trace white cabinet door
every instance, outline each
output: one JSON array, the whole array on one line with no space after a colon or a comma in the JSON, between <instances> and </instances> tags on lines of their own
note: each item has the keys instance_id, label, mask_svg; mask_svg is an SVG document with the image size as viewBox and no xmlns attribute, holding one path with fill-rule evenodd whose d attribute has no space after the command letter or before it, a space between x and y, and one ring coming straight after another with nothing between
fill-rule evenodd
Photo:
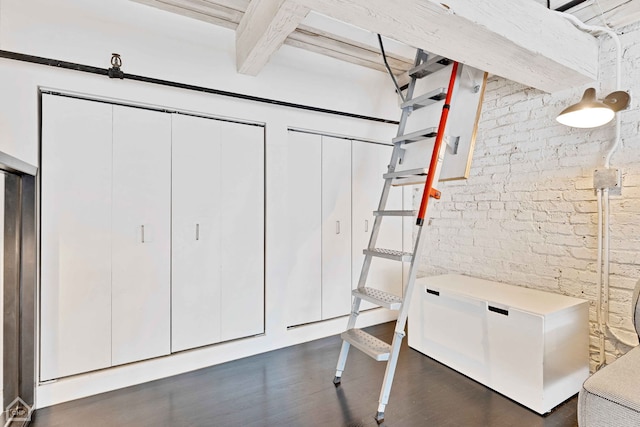
<instances>
[{"instance_id":1,"label":"white cabinet door","mask_svg":"<svg viewBox=\"0 0 640 427\"><path fill-rule=\"evenodd\" d=\"M377 210L384 182L382 175L386 173L393 147L385 145L353 141L352 148L352 288L357 287L364 259L363 250L368 246L374 222L373 211ZM402 296L402 264L396 261L379 258L374 258L370 268L366 286L386 291L399 296ZM402 217L384 217L375 247L389 249L402 250ZM396 187L391 189L385 210L402 210L402 189ZM360 309L378 307L363 300Z\"/></svg>"},{"instance_id":2,"label":"white cabinet door","mask_svg":"<svg viewBox=\"0 0 640 427\"><path fill-rule=\"evenodd\" d=\"M129 107L114 106L113 127L113 231L112 300L112 364L116 365L168 354L170 350L170 260L171 162L171 118L169 114Z\"/></svg>"},{"instance_id":3,"label":"white cabinet door","mask_svg":"<svg viewBox=\"0 0 640 427\"><path fill-rule=\"evenodd\" d=\"M111 147L112 107L107 104L43 94L42 101L41 198L41 368L40 379L43 381L111 366Z\"/></svg>"},{"instance_id":4,"label":"white cabinet door","mask_svg":"<svg viewBox=\"0 0 640 427\"><path fill-rule=\"evenodd\" d=\"M220 300L221 296L220 263L221 254L220 241L220 205L221 199L219 162L221 158L220 139L220 121L176 114L172 116L172 336L172 351L178 351L220 342Z\"/></svg>"},{"instance_id":5,"label":"white cabinet door","mask_svg":"<svg viewBox=\"0 0 640 427\"><path fill-rule=\"evenodd\" d=\"M538 408L543 400L544 372L545 365L543 356L545 347L543 331L546 318L543 316L508 307L499 306L489 303L486 311L487 325L488 356L492 367L500 367L500 369L492 369L488 385L493 388L508 396L518 396L517 401L531 408Z\"/></svg>"},{"instance_id":6,"label":"white cabinet door","mask_svg":"<svg viewBox=\"0 0 640 427\"><path fill-rule=\"evenodd\" d=\"M351 305L351 141L332 137L322 136L322 318L326 319L349 314Z\"/></svg>"},{"instance_id":7,"label":"white cabinet door","mask_svg":"<svg viewBox=\"0 0 640 427\"><path fill-rule=\"evenodd\" d=\"M322 284L322 207L321 202L322 136L290 131L287 139L286 180L283 184L286 188L287 202L283 212L288 222L288 238L290 259L289 270L287 275L286 316L288 327L321 320Z\"/></svg>"},{"instance_id":8,"label":"white cabinet door","mask_svg":"<svg viewBox=\"0 0 640 427\"><path fill-rule=\"evenodd\" d=\"M487 325L487 310L485 301L459 295L429 284L422 279L416 283L409 314L408 341L410 347L446 364L477 381L485 383L490 380L492 374Z\"/></svg>"},{"instance_id":9,"label":"white cabinet door","mask_svg":"<svg viewBox=\"0 0 640 427\"><path fill-rule=\"evenodd\" d=\"M264 329L264 209L264 127L224 122L221 125L221 153L219 159L219 165L221 173L221 188L218 208L220 213L221 243L221 337L222 341L263 333Z\"/></svg>"}]
</instances>

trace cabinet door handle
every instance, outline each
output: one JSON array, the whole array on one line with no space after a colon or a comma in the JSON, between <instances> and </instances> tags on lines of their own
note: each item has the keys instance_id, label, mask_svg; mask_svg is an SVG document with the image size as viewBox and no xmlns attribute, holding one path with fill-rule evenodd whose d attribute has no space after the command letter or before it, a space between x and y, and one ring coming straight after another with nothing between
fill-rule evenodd
<instances>
[{"instance_id":1,"label":"cabinet door handle","mask_svg":"<svg viewBox=\"0 0 640 427\"><path fill-rule=\"evenodd\" d=\"M336 234L340 234L340 221L336 221Z\"/></svg>"},{"instance_id":2,"label":"cabinet door handle","mask_svg":"<svg viewBox=\"0 0 640 427\"><path fill-rule=\"evenodd\" d=\"M489 305L488 308L489 311L499 314L507 316L509 315L509 310L497 307L496 307Z\"/></svg>"},{"instance_id":3,"label":"cabinet door handle","mask_svg":"<svg viewBox=\"0 0 640 427\"><path fill-rule=\"evenodd\" d=\"M200 238L200 226L198 222L196 225L196 240L199 240Z\"/></svg>"},{"instance_id":4,"label":"cabinet door handle","mask_svg":"<svg viewBox=\"0 0 640 427\"><path fill-rule=\"evenodd\" d=\"M141 243L145 243L145 226L143 225L141 225Z\"/></svg>"},{"instance_id":5,"label":"cabinet door handle","mask_svg":"<svg viewBox=\"0 0 640 427\"><path fill-rule=\"evenodd\" d=\"M365 220L365 227L364 231L367 232L368 232L368 227L369 229L368 224L368 220Z\"/></svg>"}]
</instances>

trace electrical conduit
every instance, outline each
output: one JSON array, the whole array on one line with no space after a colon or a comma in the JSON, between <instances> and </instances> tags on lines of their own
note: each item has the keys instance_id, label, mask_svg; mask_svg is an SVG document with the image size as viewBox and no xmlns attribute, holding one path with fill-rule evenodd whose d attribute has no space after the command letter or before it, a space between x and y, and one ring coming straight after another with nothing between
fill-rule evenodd
<instances>
[{"instance_id":1,"label":"electrical conduit","mask_svg":"<svg viewBox=\"0 0 640 427\"><path fill-rule=\"evenodd\" d=\"M610 245L609 214L609 188L596 189L598 209L598 240L597 269L598 293L596 310L599 333L599 362L596 367L596 371L606 364L605 347L605 336L606 330L618 341L628 346L636 346L637 342L630 342L616 333L609 324ZM557 12L583 31L596 35L606 34L614 41L616 53L616 90L621 90L621 71L622 53L621 44L618 34L606 27L587 25L572 15L564 12ZM620 114L616 114L615 131L615 138L605 157L604 168L609 169L612 156L619 146L621 138L621 121Z\"/></svg>"}]
</instances>

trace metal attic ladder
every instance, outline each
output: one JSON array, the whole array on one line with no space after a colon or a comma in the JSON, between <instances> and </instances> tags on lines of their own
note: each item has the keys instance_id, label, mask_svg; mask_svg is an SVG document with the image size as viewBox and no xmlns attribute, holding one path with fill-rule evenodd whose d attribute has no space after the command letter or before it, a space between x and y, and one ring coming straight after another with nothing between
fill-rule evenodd
<instances>
[{"instance_id":1,"label":"metal attic ladder","mask_svg":"<svg viewBox=\"0 0 640 427\"><path fill-rule=\"evenodd\" d=\"M387 173L383 175L384 184L378 208L374 213L375 220L368 246L363 252L365 257L357 288L352 291L353 301L347 328L341 335L343 342L337 365L335 377L333 381L337 388L340 384L350 347L353 346L377 361L386 361L387 365L382 386L377 413L375 417L378 424L383 423L386 404L387 405L408 315L410 299L412 294L421 255L423 228L426 211L429 198L440 199L440 193L432 187L438 177L445 151L444 136L452 93L457 88L462 66L445 58L437 56L431 57L424 51L418 50L414 67L409 73L411 78L402 107L402 113ZM413 253L394 250L377 248L376 243L384 217L403 216L416 216L417 229ZM366 286L371 263L377 257L410 263L409 271L404 284L404 297L392 294ZM392 345L384 342L355 327L359 313L360 303L364 300L386 309L399 311ZM389 194L394 184L401 184L403 179L423 175L425 182L421 205L418 212L411 210L385 210ZM434 137L435 141L429 165L422 168L407 170L396 170L402 163L406 145ZM407 120L412 111L444 100L438 128L432 127L405 134ZM440 88L415 97L413 95L417 80L451 64L451 74L448 89ZM395 84L401 97L400 88Z\"/></svg>"}]
</instances>

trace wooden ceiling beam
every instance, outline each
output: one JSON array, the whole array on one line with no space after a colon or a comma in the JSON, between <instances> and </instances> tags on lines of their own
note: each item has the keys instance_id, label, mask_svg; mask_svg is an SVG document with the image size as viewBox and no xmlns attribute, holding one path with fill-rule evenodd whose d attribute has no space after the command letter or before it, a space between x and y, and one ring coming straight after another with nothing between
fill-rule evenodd
<instances>
[{"instance_id":1,"label":"wooden ceiling beam","mask_svg":"<svg viewBox=\"0 0 640 427\"><path fill-rule=\"evenodd\" d=\"M289 0L252 0L242 18L236 31L236 65L239 73L251 75L257 75L272 56L284 42L287 37L294 31L310 11L304 6Z\"/></svg>"},{"instance_id":2,"label":"wooden ceiling beam","mask_svg":"<svg viewBox=\"0 0 640 427\"><path fill-rule=\"evenodd\" d=\"M494 0L489 2L473 0L398 0L391 2L387 0L294 0L299 4L317 12L432 53L438 54L544 91L551 92L591 82L597 78L598 62L598 45L595 38L579 30L559 15L530 0Z\"/></svg>"}]
</instances>

